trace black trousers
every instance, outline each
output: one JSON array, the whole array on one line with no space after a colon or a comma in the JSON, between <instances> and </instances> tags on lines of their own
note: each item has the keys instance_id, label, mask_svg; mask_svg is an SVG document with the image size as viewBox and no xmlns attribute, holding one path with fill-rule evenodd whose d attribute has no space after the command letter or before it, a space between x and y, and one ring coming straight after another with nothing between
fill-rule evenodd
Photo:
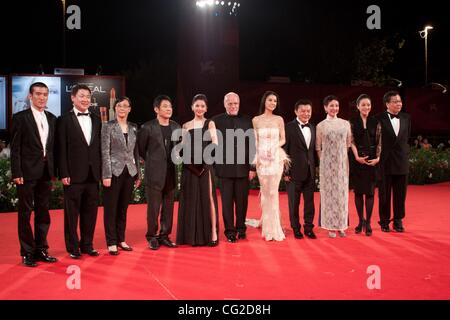
<instances>
[{"instance_id":1,"label":"black trousers","mask_svg":"<svg viewBox=\"0 0 450 320\"><path fill-rule=\"evenodd\" d=\"M64 186L64 231L66 248L67 252L74 252L80 249L83 251L93 249L93 239L95 230L99 197L99 188L98 183L91 177L84 183L76 183L68 186ZM80 220L80 238L78 238L77 227L78 229L78 217Z\"/></svg>"},{"instance_id":2,"label":"black trousers","mask_svg":"<svg viewBox=\"0 0 450 320\"><path fill-rule=\"evenodd\" d=\"M104 219L104 226L107 246L117 245L120 243L125 241L125 234L127 214L127 209L132 195L134 184L134 177L131 177L126 166L120 176L113 176L111 180L111 187L103 187Z\"/></svg>"},{"instance_id":3,"label":"black trousers","mask_svg":"<svg viewBox=\"0 0 450 320\"><path fill-rule=\"evenodd\" d=\"M303 181L298 181L292 180L286 184L287 188L288 196L289 214L290 222L292 229L301 231L301 227L299 219L299 210L301 194L303 194L304 204L304 228L305 232L311 231L314 227L313 221L315 213L314 198L314 191L315 187L314 178L313 180L310 174L307 179Z\"/></svg>"},{"instance_id":4,"label":"black trousers","mask_svg":"<svg viewBox=\"0 0 450 320\"><path fill-rule=\"evenodd\" d=\"M221 193L222 205L222 213L224 224L224 233L227 237L231 235L236 235L236 232L243 233L247 232L245 223L248 205L249 182L248 177L236 178L219 177L219 188ZM235 222L235 212L236 214L236 225Z\"/></svg>"},{"instance_id":5,"label":"black trousers","mask_svg":"<svg viewBox=\"0 0 450 320\"><path fill-rule=\"evenodd\" d=\"M379 205L380 225L388 225L391 220L391 195L393 199L393 220L402 220L405 216L405 205L408 179L407 175L385 175L381 181L379 188Z\"/></svg>"},{"instance_id":6,"label":"black trousers","mask_svg":"<svg viewBox=\"0 0 450 320\"><path fill-rule=\"evenodd\" d=\"M49 206L50 190L50 183L48 174L45 174L40 180L25 180L23 185L17 185L18 201L18 233L20 245L20 254L23 256L27 254L33 254L38 250L48 250L47 236L50 224ZM34 219L34 237L30 221L31 213L34 209L35 214Z\"/></svg>"},{"instance_id":7,"label":"black trousers","mask_svg":"<svg viewBox=\"0 0 450 320\"><path fill-rule=\"evenodd\" d=\"M148 186L145 186L147 203L147 229L146 238L149 242L152 238L167 239L172 231L173 222L174 200L174 193L175 187L173 181L173 175L169 173L166 177L166 181L163 190L157 190ZM158 235L158 217L160 214L160 229Z\"/></svg>"}]
</instances>

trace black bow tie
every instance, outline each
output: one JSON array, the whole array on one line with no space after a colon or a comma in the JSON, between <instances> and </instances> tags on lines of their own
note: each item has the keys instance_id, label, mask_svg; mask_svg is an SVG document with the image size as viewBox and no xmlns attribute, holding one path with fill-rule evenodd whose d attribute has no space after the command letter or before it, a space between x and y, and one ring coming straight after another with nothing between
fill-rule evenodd
<instances>
[{"instance_id":1,"label":"black bow tie","mask_svg":"<svg viewBox=\"0 0 450 320\"><path fill-rule=\"evenodd\" d=\"M88 116L91 114L88 112L86 113L78 113L77 116Z\"/></svg>"},{"instance_id":2,"label":"black bow tie","mask_svg":"<svg viewBox=\"0 0 450 320\"><path fill-rule=\"evenodd\" d=\"M388 113L390 117L390 119L396 118L399 119L400 118L398 114L396 115L392 114L388 112Z\"/></svg>"},{"instance_id":3,"label":"black bow tie","mask_svg":"<svg viewBox=\"0 0 450 320\"><path fill-rule=\"evenodd\" d=\"M308 123L306 124L300 124L302 129L305 127L309 127L310 129L310 124Z\"/></svg>"}]
</instances>

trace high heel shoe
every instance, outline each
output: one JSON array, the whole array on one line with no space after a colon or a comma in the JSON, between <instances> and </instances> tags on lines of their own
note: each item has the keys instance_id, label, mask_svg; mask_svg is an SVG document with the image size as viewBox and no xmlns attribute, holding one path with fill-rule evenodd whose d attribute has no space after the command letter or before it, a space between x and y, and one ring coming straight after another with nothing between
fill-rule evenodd
<instances>
[{"instance_id":1,"label":"high heel shoe","mask_svg":"<svg viewBox=\"0 0 450 320\"><path fill-rule=\"evenodd\" d=\"M366 227L365 232L366 236L371 236L372 234L372 229L370 223L369 223L365 225L367 226Z\"/></svg>"},{"instance_id":2,"label":"high heel shoe","mask_svg":"<svg viewBox=\"0 0 450 320\"><path fill-rule=\"evenodd\" d=\"M365 226L365 222L364 220L360 220L358 225L355 228L355 233L358 234L362 232L364 230Z\"/></svg>"}]
</instances>

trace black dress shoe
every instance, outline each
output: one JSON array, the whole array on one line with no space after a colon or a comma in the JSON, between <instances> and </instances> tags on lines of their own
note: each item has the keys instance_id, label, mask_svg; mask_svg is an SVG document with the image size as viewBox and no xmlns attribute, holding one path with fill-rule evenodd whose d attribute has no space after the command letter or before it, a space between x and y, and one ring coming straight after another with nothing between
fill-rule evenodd
<instances>
[{"instance_id":1,"label":"black dress shoe","mask_svg":"<svg viewBox=\"0 0 450 320\"><path fill-rule=\"evenodd\" d=\"M24 256L22 256L22 264L28 267L36 267L37 265L32 254L27 254Z\"/></svg>"},{"instance_id":2,"label":"black dress shoe","mask_svg":"<svg viewBox=\"0 0 450 320\"><path fill-rule=\"evenodd\" d=\"M168 238L164 238L159 240L160 245L161 245L171 248L175 248L178 246Z\"/></svg>"},{"instance_id":3,"label":"black dress shoe","mask_svg":"<svg viewBox=\"0 0 450 320\"><path fill-rule=\"evenodd\" d=\"M303 239L304 237L301 231L299 230L294 230L294 237L297 239Z\"/></svg>"},{"instance_id":4,"label":"black dress shoe","mask_svg":"<svg viewBox=\"0 0 450 320\"><path fill-rule=\"evenodd\" d=\"M358 224L355 228L355 233L358 234L362 232L364 230L365 226L365 222L364 220L360 220Z\"/></svg>"},{"instance_id":5,"label":"black dress shoe","mask_svg":"<svg viewBox=\"0 0 450 320\"><path fill-rule=\"evenodd\" d=\"M117 250L108 250L109 254L115 256L119 255L119 251Z\"/></svg>"},{"instance_id":6,"label":"black dress shoe","mask_svg":"<svg viewBox=\"0 0 450 320\"><path fill-rule=\"evenodd\" d=\"M365 230L366 237L367 236L371 236L372 234L372 229L370 223L366 223Z\"/></svg>"},{"instance_id":7,"label":"black dress shoe","mask_svg":"<svg viewBox=\"0 0 450 320\"><path fill-rule=\"evenodd\" d=\"M154 238L152 238L149 242L149 248L153 250L158 250L160 246L159 241L158 243L158 239Z\"/></svg>"},{"instance_id":8,"label":"black dress shoe","mask_svg":"<svg viewBox=\"0 0 450 320\"><path fill-rule=\"evenodd\" d=\"M93 249L90 249L86 250L82 250L81 252L84 254L88 254L90 256L99 256L99 252L97 250Z\"/></svg>"},{"instance_id":9,"label":"black dress shoe","mask_svg":"<svg viewBox=\"0 0 450 320\"><path fill-rule=\"evenodd\" d=\"M243 239L241 240L246 239L246 233L244 232L239 232L238 235L238 239Z\"/></svg>"},{"instance_id":10,"label":"black dress shoe","mask_svg":"<svg viewBox=\"0 0 450 320\"><path fill-rule=\"evenodd\" d=\"M72 259L79 259L81 258L81 254L80 251L73 251L75 252L70 252L69 255Z\"/></svg>"},{"instance_id":11,"label":"black dress shoe","mask_svg":"<svg viewBox=\"0 0 450 320\"><path fill-rule=\"evenodd\" d=\"M40 261L49 263L53 263L57 261L57 259L56 258L49 255L48 254L46 250L40 250L35 253L34 257L36 261Z\"/></svg>"},{"instance_id":12,"label":"black dress shoe","mask_svg":"<svg viewBox=\"0 0 450 320\"><path fill-rule=\"evenodd\" d=\"M125 251L133 251L133 248L129 246L123 246L120 244L119 243L118 248L119 248Z\"/></svg>"},{"instance_id":13,"label":"black dress shoe","mask_svg":"<svg viewBox=\"0 0 450 320\"><path fill-rule=\"evenodd\" d=\"M214 247L218 245L218 240L214 240L210 241L207 245L207 246L212 247Z\"/></svg>"},{"instance_id":14,"label":"black dress shoe","mask_svg":"<svg viewBox=\"0 0 450 320\"><path fill-rule=\"evenodd\" d=\"M394 220L393 227L393 229L397 232L404 232L405 230L404 228L401 220Z\"/></svg>"},{"instance_id":15,"label":"black dress shoe","mask_svg":"<svg viewBox=\"0 0 450 320\"><path fill-rule=\"evenodd\" d=\"M237 242L236 236L234 235L231 235L227 236L227 241L231 243L233 243Z\"/></svg>"},{"instance_id":16,"label":"black dress shoe","mask_svg":"<svg viewBox=\"0 0 450 320\"><path fill-rule=\"evenodd\" d=\"M384 232L390 232L390 230L389 225L382 225L381 227L381 231Z\"/></svg>"},{"instance_id":17,"label":"black dress shoe","mask_svg":"<svg viewBox=\"0 0 450 320\"><path fill-rule=\"evenodd\" d=\"M317 239L317 238L314 232L312 231L309 231L305 232L305 235L310 239Z\"/></svg>"}]
</instances>

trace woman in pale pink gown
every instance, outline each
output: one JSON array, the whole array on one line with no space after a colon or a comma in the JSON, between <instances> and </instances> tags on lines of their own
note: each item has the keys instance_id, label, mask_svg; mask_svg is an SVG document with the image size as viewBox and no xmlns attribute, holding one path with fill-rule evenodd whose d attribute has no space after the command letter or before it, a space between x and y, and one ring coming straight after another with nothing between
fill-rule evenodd
<instances>
[{"instance_id":1,"label":"woman in pale pink gown","mask_svg":"<svg viewBox=\"0 0 450 320\"><path fill-rule=\"evenodd\" d=\"M281 178L284 169L284 165L288 162L287 155L281 147L285 144L284 122L282 117L274 114L274 110L279 106L279 96L274 92L268 91L262 96L259 115L252 120L256 138L256 157L255 161L257 174L260 184L260 198L262 214L260 220L252 219L247 219L246 224L255 227L262 226L262 236L267 241L282 241L285 237L282 227L281 220L281 215L279 205L279 195L278 191Z\"/></svg>"}]
</instances>

